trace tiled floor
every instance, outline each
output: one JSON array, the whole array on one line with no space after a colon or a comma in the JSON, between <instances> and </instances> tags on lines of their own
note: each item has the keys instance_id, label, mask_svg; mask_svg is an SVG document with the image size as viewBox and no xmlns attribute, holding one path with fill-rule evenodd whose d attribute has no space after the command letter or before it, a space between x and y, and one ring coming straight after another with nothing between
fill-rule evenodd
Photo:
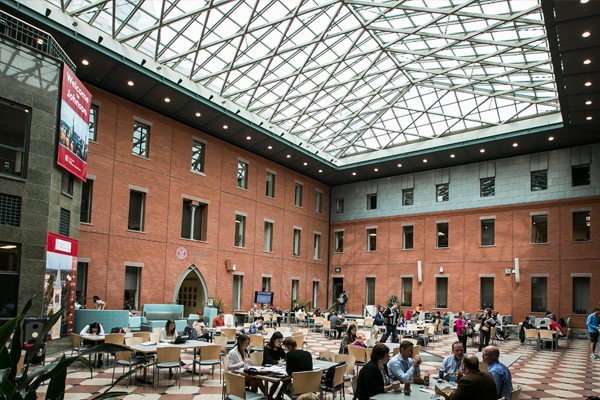
<instances>
[{"instance_id":1,"label":"tiled floor","mask_svg":"<svg viewBox=\"0 0 600 400\"><path fill-rule=\"evenodd\" d=\"M588 353L589 342L582 340L572 340L569 350L561 341L561 349L552 353L550 350L537 351L532 347L527 351L516 339L497 343L501 353L521 355L520 359L510 367L513 379L513 385L519 384L523 386L521 399L565 399L576 398L583 399L593 395L600 395L600 360L591 360ZM176 399L219 400L221 396L221 385L217 370L213 381L209 370L203 370L202 387L198 388L197 375L193 384L191 373L187 372L182 374L181 389L176 385L174 380L169 378L163 369L157 390L148 385L144 386L134 383L127 388L125 384L118 385L117 390L144 394L144 396L125 396L126 400L138 399L153 400L157 399L166 400ZM73 369L68 372L65 399L91 399L96 395L101 393L111 384L112 368L94 370L90 380L90 374L80 366L78 370ZM444 335L442 340L420 351L424 359L422 370L434 372L439 368L442 358L450 353L450 345L455 339L455 335ZM311 333L307 339L308 350L316 356L319 351L329 350L338 353L340 340L331 340L324 338L318 333ZM191 367L191 351L183 354L183 360ZM44 398L47 386L42 386L39 391L38 398ZM468 352L475 352L478 348L472 347L469 341ZM55 357L47 357L50 362ZM349 386L345 392L351 393ZM117 367L117 376L121 374Z\"/></svg>"}]
</instances>

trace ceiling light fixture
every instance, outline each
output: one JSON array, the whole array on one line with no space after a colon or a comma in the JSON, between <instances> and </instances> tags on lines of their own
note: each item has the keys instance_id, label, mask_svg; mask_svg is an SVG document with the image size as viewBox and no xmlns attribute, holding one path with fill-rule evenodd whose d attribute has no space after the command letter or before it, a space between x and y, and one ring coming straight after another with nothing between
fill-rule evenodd
<instances>
[{"instance_id":1,"label":"ceiling light fixture","mask_svg":"<svg viewBox=\"0 0 600 400\"><path fill-rule=\"evenodd\" d=\"M587 121L592 120L592 116L588 116L587 118L586 116L586 120L589 120Z\"/></svg>"},{"instance_id":2,"label":"ceiling light fixture","mask_svg":"<svg viewBox=\"0 0 600 400\"><path fill-rule=\"evenodd\" d=\"M196 112L195 115L196 117L200 117L201 115L201 113L200 112Z\"/></svg>"},{"instance_id":3,"label":"ceiling light fixture","mask_svg":"<svg viewBox=\"0 0 600 400\"><path fill-rule=\"evenodd\" d=\"M285 156L288 158L291 158L291 155L289 154Z\"/></svg>"},{"instance_id":4,"label":"ceiling light fixture","mask_svg":"<svg viewBox=\"0 0 600 400\"><path fill-rule=\"evenodd\" d=\"M584 103L587 105L591 105L592 103L593 102L589 100Z\"/></svg>"},{"instance_id":5,"label":"ceiling light fixture","mask_svg":"<svg viewBox=\"0 0 600 400\"><path fill-rule=\"evenodd\" d=\"M423 159L423 163L427 163L429 161L427 159Z\"/></svg>"},{"instance_id":6,"label":"ceiling light fixture","mask_svg":"<svg viewBox=\"0 0 600 400\"><path fill-rule=\"evenodd\" d=\"M322 173L323 171L321 169L317 172Z\"/></svg>"},{"instance_id":7,"label":"ceiling light fixture","mask_svg":"<svg viewBox=\"0 0 600 400\"><path fill-rule=\"evenodd\" d=\"M396 165L400 168L401 166L402 168L402 164L401 164Z\"/></svg>"},{"instance_id":8,"label":"ceiling light fixture","mask_svg":"<svg viewBox=\"0 0 600 400\"><path fill-rule=\"evenodd\" d=\"M514 147L518 147L518 143L513 143L512 147L513 146Z\"/></svg>"},{"instance_id":9,"label":"ceiling light fixture","mask_svg":"<svg viewBox=\"0 0 600 400\"><path fill-rule=\"evenodd\" d=\"M14 245L3 245L5 246L0 246L0 249L14 249L18 246Z\"/></svg>"},{"instance_id":10,"label":"ceiling light fixture","mask_svg":"<svg viewBox=\"0 0 600 400\"><path fill-rule=\"evenodd\" d=\"M585 85L587 87L591 86L592 84L592 82L586 82Z\"/></svg>"},{"instance_id":11,"label":"ceiling light fixture","mask_svg":"<svg viewBox=\"0 0 600 400\"><path fill-rule=\"evenodd\" d=\"M584 60L583 64L587 65L591 63L591 60L589 59L585 59L587 60Z\"/></svg>"},{"instance_id":12,"label":"ceiling light fixture","mask_svg":"<svg viewBox=\"0 0 600 400\"><path fill-rule=\"evenodd\" d=\"M455 158L455 154L451 154L450 156L451 158Z\"/></svg>"},{"instance_id":13,"label":"ceiling light fixture","mask_svg":"<svg viewBox=\"0 0 600 400\"><path fill-rule=\"evenodd\" d=\"M270 150L273 148L270 144L268 147L269 151Z\"/></svg>"},{"instance_id":14,"label":"ceiling light fixture","mask_svg":"<svg viewBox=\"0 0 600 400\"><path fill-rule=\"evenodd\" d=\"M44 41L42 38L38 38L37 41L38 44L41 45L45 42Z\"/></svg>"},{"instance_id":15,"label":"ceiling light fixture","mask_svg":"<svg viewBox=\"0 0 600 400\"><path fill-rule=\"evenodd\" d=\"M306 162L304 162L303 165L306 166L309 164Z\"/></svg>"},{"instance_id":16,"label":"ceiling light fixture","mask_svg":"<svg viewBox=\"0 0 600 400\"><path fill-rule=\"evenodd\" d=\"M547 139L550 141L553 141L554 139L555 138L551 136Z\"/></svg>"},{"instance_id":17,"label":"ceiling light fixture","mask_svg":"<svg viewBox=\"0 0 600 400\"><path fill-rule=\"evenodd\" d=\"M251 136L247 136L246 139L247 140L251 140Z\"/></svg>"},{"instance_id":18,"label":"ceiling light fixture","mask_svg":"<svg viewBox=\"0 0 600 400\"><path fill-rule=\"evenodd\" d=\"M167 97L163 100L167 103L169 103L171 101L170 98Z\"/></svg>"},{"instance_id":19,"label":"ceiling light fixture","mask_svg":"<svg viewBox=\"0 0 600 400\"><path fill-rule=\"evenodd\" d=\"M89 65L89 61L85 59L81 61L82 65L86 66Z\"/></svg>"},{"instance_id":20,"label":"ceiling light fixture","mask_svg":"<svg viewBox=\"0 0 600 400\"><path fill-rule=\"evenodd\" d=\"M352 172L352 175L355 176L356 176L356 172Z\"/></svg>"},{"instance_id":21,"label":"ceiling light fixture","mask_svg":"<svg viewBox=\"0 0 600 400\"><path fill-rule=\"evenodd\" d=\"M485 149L480 149L480 153L485 153Z\"/></svg>"},{"instance_id":22,"label":"ceiling light fixture","mask_svg":"<svg viewBox=\"0 0 600 400\"><path fill-rule=\"evenodd\" d=\"M582 4L585 4L589 2L589 0L580 0L581 5Z\"/></svg>"},{"instance_id":23,"label":"ceiling light fixture","mask_svg":"<svg viewBox=\"0 0 600 400\"><path fill-rule=\"evenodd\" d=\"M586 38L590 36L592 34L588 31L587 31L583 33L582 36L582 37Z\"/></svg>"},{"instance_id":24,"label":"ceiling light fixture","mask_svg":"<svg viewBox=\"0 0 600 400\"><path fill-rule=\"evenodd\" d=\"M223 125L223 129L228 129L228 126L227 125Z\"/></svg>"},{"instance_id":25,"label":"ceiling light fixture","mask_svg":"<svg viewBox=\"0 0 600 400\"><path fill-rule=\"evenodd\" d=\"M377 167L376 169L375 167L374 172L378 172L379 171Z\"/></svg>"},{"instance_id":26,"label":"ceiling light fixture","mask_svg":"<svg viewBox=\"0 0 600 400\"><path fill-rule=\"evenodd\" d=\"M134 82L133 81L129 81L126 83L130 86L134 86Z\"/></svg>"}]
</instances>

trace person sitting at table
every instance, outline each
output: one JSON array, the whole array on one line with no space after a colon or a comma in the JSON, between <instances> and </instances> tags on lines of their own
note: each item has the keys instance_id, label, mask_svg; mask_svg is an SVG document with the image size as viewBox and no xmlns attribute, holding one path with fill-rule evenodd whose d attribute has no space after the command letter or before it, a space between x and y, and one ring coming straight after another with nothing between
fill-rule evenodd
<instances>
[{"instance_id":1,"label":"person sitting at table","mask_svg":"<svg viewBox=\"0 0 600 400\"><path fill-rule=\"evenodd\" d=\"M549 329L555 331L557 331L559 336L562 336L566 335L566 332L561 325L557 322L556 317L553 313L551 318L552 322L550 325Z\"/></svg>"},{"instance_id":2,"label":"person sitting at table","mask_svg":"<svg viewBox=\"0 0 600 400\"><path fill-rule=\"evenodd\" d=\"M373 339L376 341L378 337L380 332L380 328L384 325L385 321L383 316L385 309L381 304L379 307L379 311L375 314L372 327L372 331Z\"/></svg>"},{"instance_id":3,"label":"person sitting at table","mask_svg":"<svg viewBox=\"0 0 600 400\"><path fill-rule=\"evenodd\" d=\"M91 348L101 342L99 341L85 340L85 336L104 336L105 333L101 324L95 321L94 323L87 325L81 330L80 335L83 339L83 346L89 345ZM98 359L96 367L102 367L103 365L102 357L102 353L98 353Z\"/></svg>"},{"instance_id":4,"label":"person sitting at table","mask_svg":"<svg viewBox=\"0 0 600 400\"><path fill-rule=\"evenodd\" d=\"M224 321L224 314L222 310L219 310L217 315L218 316L214 318L212 322L212 327L215 328L219 327L223 327L225 326Z\"/></svg>"},{"instance_id":5,"label":"person sitting at table","mask_svg":"<svg viewBox=\"0 0 600 400\"><path fill-rule=\"evenodd\" d=\"M448 327L449 327L450 323L450 319L447 312L444 312L443 317L443 326Z\"/></svg>"},{"instance_id":6,"label":"person sitting at table","mask_svg":"<svg viewBox=\"0 0 600 400\"><path fill-rule=\"evenodd\" d=\"M422 310L422 304L420 304L414 309L415 313L420 313Z\"/></svg>"},{"instance_id":7,"label":"person sitting at table","mask_svg":"<svg viewBox=\"0 0 600 400\"><path fill-rule=\"evenodd\" d=\"M210 339L210 335L205 331L206 327L202 319L193 322L192 327L196 330L197 334L198 340L203 339L207 341Z\"/></svg>"},{"instance_id":8,"label":"person sitting at table","mask_svg":"<svg viewBox=\"0 0 600 400\"><path fill-rule=\"evenodd\" d=\"M450 374L452 373L457 374L462 371L462 360L464 357L464 349L461 341L457 341L452 344L452 352L449 356L445 357L440 368L440 371L443 371L444 374Z\"/></svg>"},{"instance_id":9,"label":"person sitting at table","mask_svg":"<svg viewBox=\"0 0 600 400\"><path fill-rule=\"evenodd\" d=\"M412 342L405 340L400 343L400 352L387 362L388 373L391 380L403 383L411 380L414 374L420 375L420 366L422 361L418 355L412 360L414 346Z\"/></svg>"},{"instance_id":10,"label":"person sitting at table","mask_svg":"<svg viewBox=\"0 0 600 400\"><path fill-rule=\"evenodd\" d=\"M281 326L281 322L283 318L283 313L280 307L277 307L274 311L274 315L278 316L277 317L277 324L279 328Z\"/></svg>"},{"instance_id":11,"label":"person sitting at table","mask_svg":"<svg viewBox=\"0 0 600 400\"><path fill-rule=\"evenodd\" d=\"M265 333L263 325L264 318L262 317L257 317L257 319L250 325L249 330L249 334L253 335L254 334L263 334Z\"/></svg>"},{"instance_id":12,"label":"person sitting at table","mask_svg":"<svg viewBox=\"0 0 600 400\"><path fill-rule=\"evenodd\" d=\"M390 382L387 364L389 360L389 349L384 343L376 343L372 350L369 362L362 367L358 375L355 397L359 400L368 400L377 395L400 387L400 382L397 380Z\"/></svg>"},{"instance_id":13,"label":"person sitting at table","mask_svg":"<svg viewBox=\"0 0 600 400\"><path fill-rule=\"evenodd\" d=\"M481 400L497 400L496 386L493 378L490 373L486 372L480 371L478 358L474 355L469 355L464 357L461 366L464 372L464 376L459 380L456 388L453 393L449 396L449 400L470 400L474 399Z\"/></svg>"},{"instance_id":14,"label":"person sitting at table","mask_svg":"<svg viewBox=\"0 0 600 400\"><path fill-rule=\"evenodd\" d=\"M237 341L235 346L227 355L226 367L228 371L234 371L238 370L244 366L244 360L249 359L250 355L248 347L249 347L250 340L248 336L243 334L238 334ZM259 387L265 395L265 389L261 380L251 376L245 376L245 384L250 387L251 392L257 393Z\"/></svg>"},{"instance_id":15,"label":"person sitting at table","mask_svg":"<svg viewBox=\"0 0 600 400\"><path fill-rule=\"evenodd\" d=\"M170 319L166 322L164 329L163 327L161 330L159 336L159 342L162 343L174 343L175 339L177 338L178 334L176 330L176 326L174 320Z\"/></svg>"},{"instance_id":16,"label":"person sitting at table","mask_svg":"<svg viewBox=\"0 0 600 400\"><path fill-rule=\"evenodd\" d=\"M482 353L483 362L488 365L488 371L492 376L495 382L497 391L497 398L503 397L507 400L511 400L511 395L513 388L511 375L507 366L498 361L500 354L499 349L495 346L487 346Z\"/></svg>"},{"instance_id":17,"label":"person sitting at table","mask_svg":"<svg viewBox=\"0 0 600 400\"><path fill-rule=\"evenodd\" d=\"M330 324L331 330L336 332L335 336L338 340L342 335L345 328L341 325L343 324L343 320L339 318L336 311L332 309L330 319Z\"/></svg>"},{"instance_id":18,"label":"person sitting at table","mask_svg":"<svg viewBox=\"0 0 600 400\"><path fill-rule=\"evenodd\" d=\"M297 349L297 344L296 340L292 337L288 337L283 341L283 345L287 351L285 356L286 364L286 370L287 374L291 377L294 372L312 371L313 366L312 363L312 357L310 352L301 349Z\"/></svg>"},{"instance_id":19,"label":"person sitting at table","mask_svg":"<svg viewBox=\"0 0 600 400\"><path fill-rule=\"evenodd\" d=\"M412 319L409 321L406 322L411 322L415 324L418 322L419 317L420 313L419 311L415 311L412 316Z\"/></svg>"},{"instance_id":20,"label":"person sitting at table","mask_svg":"<svg viewBox=\"0 0 600 400\"><path fill-rule=\"evenodd\" d=\"M317 317L321 317L321 312L320 308L317 308L314 313L314 316Z\"/></svg>"},{"instance_id":21,"label":"person sitting at table","mask_svg":"<svg viewBox=\"0 0 600 400\"><path fill-rule=\"evenodd\" d=\"M282 333L277 331L273 333L268 343L264 346L263 353L263 366L270 365L276 365L284 363L286 355L284 350L282 347L283 336ZM272 400L274 395L278 388L281 382L273 382L269 391L268 396L268 400ZM281 400L283 396L283 391L280 391L277 396L277 400Z\"/></svg>"},{"instance_id":22,"label":"person sitting at table","mask_svg":"<svg viewBox=\"0 0 600 400\"><path fill-rule=\"evenodd\" d=\"M96 311L97 310L104 310L106 306L106 302L102 301L99 296L93 296L93 299Z\"/></svg>"},{"instance_id":23,"label":"person sitting at table","mask_svg":"<svg viewBox=\"0 0 600 400\"><path fill-rule=\"evenodd\" d=\"M527 316L522 324L522 325L519 332L519 338L522 344L523 343L524 343L526 338L525 331L525 329L534 329L534 327L531 323L531 319L530 316Z\"/></svg>"},{"instance_id":24,"label":"person sitting at table","mask_svg":"<svg viewBox=\"0 0 600 400\"><path fill-rule=\"evenodd\" d=\"M348 346L357 343L363 343L362 339L357 336L357 328L355 324L350 324L347 329L346 334L344 335L340 345L339 354L348 354Z\"/></svg>"},{"instance_id":25,"label":"person sitting at table","mask_svg":"<svg viewBox=\"0 0 600 400\"><path fill-rule=\"evenodd\" d=\"M400 312L399 315L397 327L405 327L406 325L403 315Z\"/></svg>"}]
</instances>

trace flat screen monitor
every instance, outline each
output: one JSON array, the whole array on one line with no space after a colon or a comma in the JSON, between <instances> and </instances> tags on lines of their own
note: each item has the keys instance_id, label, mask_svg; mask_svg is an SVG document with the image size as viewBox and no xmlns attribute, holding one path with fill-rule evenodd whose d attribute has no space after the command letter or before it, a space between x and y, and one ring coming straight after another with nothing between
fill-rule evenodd
<instances>
[{"instance_id":1,"label":"flat screen monitor","mask_svg":"<svg viewBox=\"0 0 600 400\"><path fill-rule=\"evenodd\" d=\"M272 304L273 302L273 292L269 292L255 291L255 297L254 302L260 304Z\"/></svg>"}]
</instances>

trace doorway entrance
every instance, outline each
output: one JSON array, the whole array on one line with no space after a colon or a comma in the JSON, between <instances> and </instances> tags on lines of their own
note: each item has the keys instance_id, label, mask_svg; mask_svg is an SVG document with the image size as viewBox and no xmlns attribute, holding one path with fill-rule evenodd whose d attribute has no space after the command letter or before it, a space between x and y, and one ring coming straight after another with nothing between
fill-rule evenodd
<instances>
[{"instance_id":1,"label":"doorway entrance","mask_svg":"<svg viewBox=\"0 0 600 400\"><path fill-rule=\"evenodd\" d=\"M335 306L337 303L337 299L340 295L344 289L343 288L343 278L333 278L332 297L333 295L332 301Z\"/></svg>"},{"instance_id":2,"label":"doorway entrance","mask_svg":"<svg viewBox=\"0 0 600 400\"><path fill-rule=\"evenodd\" d=\"M191 314L203 313L204 307L208 299L208 293L205 281L202 275L195 265L192 264L182 273L175 287L173 298L174 303L184 306L184 319Z\"/></svg>"}]
</instances>

